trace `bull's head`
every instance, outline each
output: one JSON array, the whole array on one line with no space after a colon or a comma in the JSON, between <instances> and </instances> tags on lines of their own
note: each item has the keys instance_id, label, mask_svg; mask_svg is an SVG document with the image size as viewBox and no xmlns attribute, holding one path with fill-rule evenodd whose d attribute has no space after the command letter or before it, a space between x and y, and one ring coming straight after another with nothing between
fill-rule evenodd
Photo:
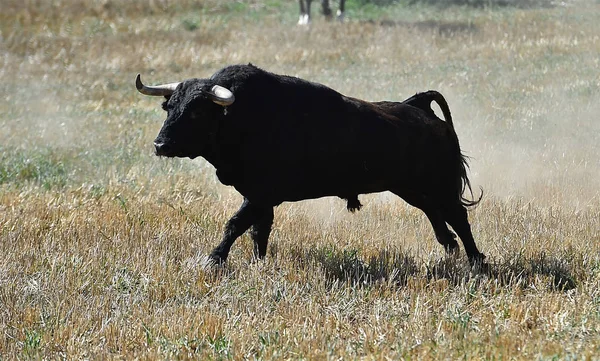
<instances>
[{"instance_id":1,"label":"bull's head","mask_svg":"<svg viewBox=\"0 0 600 361\"><path fill-rule=\"evenodd\" d=\"M177 83L172 83L155 86L146 86L141 81L139 73L136 79L136 87L140 93L152 96L163 96L167 99L163 104L163 108L167 113L167 117L154 143L156 154L160 156L175 157L187 157L194 158L202 154L203 149L207 146L209 137L215 133L217 119L223 114L222 107L230 106L235 100L234 94L228 89L218 85L209 79L192 79Z\"/></svg>"}]
</instances>

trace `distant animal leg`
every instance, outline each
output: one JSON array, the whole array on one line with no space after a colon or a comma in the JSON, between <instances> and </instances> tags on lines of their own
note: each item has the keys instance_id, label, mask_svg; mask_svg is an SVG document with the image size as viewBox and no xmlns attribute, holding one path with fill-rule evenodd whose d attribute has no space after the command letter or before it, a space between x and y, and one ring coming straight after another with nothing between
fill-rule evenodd
<instances>
[{"instance_id":1,"label":"distant animal leg","mask_svg":"<svg viewBox=\"0 0 600 361\"><path fill-rule=\"evenodd\" d=\"M299 0L300 10L300 14L303 15L301 14L306 14L305 1L306 0Z\"/></svg>"},{"instance_id":2,"label":"distant animal leg","mask_svg":"<svg viewBox=\"0 0 600 361\"><path fill-rule=\"evenodd\" d=\"M424 196L416 195L418 196L412 195L402 194L392 191L413 206L420 209L424 212L431 224L437 240L444 248L447 254L455 254L458 250L458 244L456 240L456 237L448 228L442 214L439 209L429 202L427 200Z\"/></svg>"},{"instance_id":3,"label":"distant animal leg","mask_svg":"<svg viewBox=\"0 0 600 361\"><path fill-rule=\"evenodd\" d=\"M446 222L451 226L461 239L471 265L482 264L485 257L477 248L472 234L471 227L468 221L467 210L463 205L458 202L443 209L444 217Z\"/></svg>"},{"instance_id":4,"label":"distant animal leg","mask_svg":"<svg viewBox=\"0 0 600 361\"><path fill-rule=\"evenodd\" d=\"M332 11L329 5L329 1L327 0L322 0L322 12L325 17L330 20L332 17Z\"/></svg>"},{"instance_id":5,"label":"distant animal leg","mask_svg":"<svg viewBox=\"0 0 600 361\"><path fill-rule=\"evenodd\" d=\"M262 212L261 216L252 226L251 232L251 236L254 242L254 256L259 259L265 258L267 248L268 240L272 227L274 217L273 208L269 207Z\"/></svg>"},{"instance_id":6,"label":"distant animal leg","mask_svg":"<svg viewBox=\"0 0 600 361\"><path fill-rule=\"evenodd\" d=\"M222 241L211 253L209 257L213 261L218 264L223 264L226 260L231 247L237 238L241 236L244 232L248 230L252 224L254 224L261 214L261 208L255 206L245 199L241 207L227 223Z\"/></svg>"},{"instance_id":7,"label":"distant animal leg","mask_svg":"<svg viewBox=\"0 0 600 361\"><path fill-rule=\"evenodd\" d=\"M337 19L339 22L343 22L344 21L345 7L345 0L340 0L340 6L337 12Z\"/></svg>"},{"instance_id":8,"label":"distant animal leg","mask_svg":"<svg viewBox=\"0 0 600 361\"><path fill-rule=\"evenodd\" d=\"M298 25L308 25L310 22L310 11L311 1L313 0L299 0L300 10L300 14L299 18Z\"/></svg>"}]
</instances>

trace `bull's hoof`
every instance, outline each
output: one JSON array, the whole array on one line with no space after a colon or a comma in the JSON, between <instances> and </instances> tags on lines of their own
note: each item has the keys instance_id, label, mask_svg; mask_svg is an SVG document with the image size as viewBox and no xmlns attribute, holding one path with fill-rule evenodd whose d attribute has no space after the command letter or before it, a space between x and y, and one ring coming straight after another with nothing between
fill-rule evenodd
<instances>
[{"instance_id":1,"label":"bull's hoof","mask_svg":"<svg viewBox=\"0 0 600 361\"><path fill-rule=\"evenodd\" d=\"M227 257L226 255L223 255L217 252L213 251L209 256L209 260L212 264L220 266L221 265L225 264Z\"/></svg>"},{"instance_id":2,"label":"bull's hoof","mask_svg":"<svg viewBox=\"0 0 600 361\"><path fill-rule=\"evenodd\" d=\"M474 269L480 270L480 271L484 272L488 270L489 266L485 261L486 256L481 253L479 253L475 255L469 255L468 257L470 266Z\"/></svg>"},{"instance_id":3,"label":"bull's hoof","mask_svg":"<svg viewBox=\"0 0 600 361\"><path fill-rule=\"evenodd\" d=\"M447 256L455 257L460 253L460 249L458 243L456 242L452 243L449 243L444 245L444 249Z\"/></svg>"},{"instance_id":4,"label":"bull's hoof","mask_svg":"<svg viewBox=\"0 0 600 361\"><path fill-rule=\"evenodd\" d=\"M358 195L353 195L346 198L347 202L347 210L353 213L356 211L358 211L362 208L362 204L360 202L358 198Z\"/></svg>"},{"instance_id":5,"label":"bull's hoof","mask_svg":"<svg viewBox=\"0 0 600 361\"><path fill-rule=\"evenodd\" d=\"M266 252L256 252L256 250L253 254L253 260L257 261L261 261L265 259L266 257Z\"/></svg>"}]
</instances>

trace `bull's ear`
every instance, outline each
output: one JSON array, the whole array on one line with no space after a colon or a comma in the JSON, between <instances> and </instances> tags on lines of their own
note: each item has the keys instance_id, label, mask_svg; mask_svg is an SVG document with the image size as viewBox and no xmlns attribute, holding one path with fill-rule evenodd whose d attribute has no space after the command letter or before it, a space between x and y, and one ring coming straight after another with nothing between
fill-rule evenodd
<instances>
[{"instance_id":1,"label":"bull's ear","mask_svg":"<svg viewBox=\"0 0 600 361\"><path fill-rule=\"evenodd\" d=\"M233 93L228 89L224 87L215 84L207 94L212 101L217 104L224 106L228 106L234 103L235 97Z\"/></svg>"}]
</instances>

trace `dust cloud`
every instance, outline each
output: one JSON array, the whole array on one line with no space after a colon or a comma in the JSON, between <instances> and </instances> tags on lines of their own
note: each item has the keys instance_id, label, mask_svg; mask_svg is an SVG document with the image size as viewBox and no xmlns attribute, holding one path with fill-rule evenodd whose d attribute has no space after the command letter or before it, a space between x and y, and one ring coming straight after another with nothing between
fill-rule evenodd
<instances>
[{"instance_id":1,"label":"dust cloud","mask_svg":"<svg viewBox=\"0 0 600 361\"><path fill-rule=\"evenodd\" d=\"M67 115L61 108L65 108L66 101L59 100L52 94L33 87L28 87L10 95L7 100L12 103L10 111L16 115L11 119L6 119L3 125L2 142L3 146L25 147L23 148L45 147L62 148L71 146L78 138L82 127L81 123Z\"/></svg>"},{"instance_id":2,"label":"dust cloud","mask_svg":"<svg viewBox=\"0 0 600 361\"><path fill-rule=\"evenodd\" d=\"M559 92L525 99L518 106L520 110L504 112L514 119L496 120L494 115L476 107L455 102L451 104L462 149L470 158L471 181L475 188L482 186L487 196L503 198L516 197L548 205L554 205L578 209L597 204L600 187L600 146L597 139L600 131L597 115L600 111L600 104L580 100Z\"/></svg>"}]
</instances>

